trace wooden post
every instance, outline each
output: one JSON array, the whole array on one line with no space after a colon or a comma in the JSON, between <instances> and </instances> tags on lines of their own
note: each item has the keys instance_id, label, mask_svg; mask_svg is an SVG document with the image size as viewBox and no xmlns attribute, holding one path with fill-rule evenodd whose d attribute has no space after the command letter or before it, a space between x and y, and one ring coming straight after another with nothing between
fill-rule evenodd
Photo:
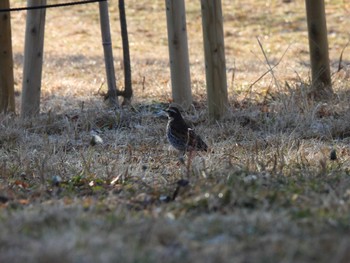
<instances>
[{"instance_id":1,"label":"wooden post","mask_svg":"<svg viewBox=\"0 0 350 263\"><path fill-rule=\"evenodd\" d=\"M120 19L121 33L123 48L124 71L124 100L122 104L127 105L131 103L131 99L133 94L132 85L131 69L130 58L130 53L128 36L127 25L124 0L119 0L119 15Z\"/></svg>"},{"instance_id":2,"label":"wooden post","mask_svg":"<svg viewBox=\"0 0 350 263\"><path fill-rule=\"evenodd\" d=\"M204 45L206 72L206 78L208 102L209 116L212 120L216 120L222 117L226 112L228 103L227 86L226 69L224 43L223 22L221 0L201 0L202 22Z\"/></svg>"},{"instance_id":3,"label":"wooden post","mask_svg":"<svg viewBox=\"0 0 350 263\"><path fill-rule=\"evenodd\" d=\"M13 62L12 48L11 33L11 29L10 12L0 13L0 112L15 112L14 87ZM9 0L0 0L0 9L7 9L10 7Z\"/></svg>"},{"instance_id":4,"label":"wooden post","mask_svg":"<svg viewBox=\"0 0 350 263\"><path fill-rule=\"evenodd\" d=\"M41 88L42 66L43 58L44 36L45 21L46 9L27 10L26 28L25 37L24 60L23 80L21 113L22 117L29 117L38 114L40 110L40 96ZM31 6L46 5L46 0L28 0L26 5Z\"/></svg>"},{"instance_id":5,"label":"wooden post","mask_svg":"<svg viewBox=\"0 0 350 263\"><path fill-rule=\"evenodd\" d=\"M171 74L172 91L173 101L181 106L185 109L189 108L192 103L191 83L190 76L189 61L187 37L186 22L185 5L184 0L166 0L166 12L167 20L168 40Z\"/></svg>"},{"instance_id":6,"label":"wooden post","mask_svg":"<svg viewBox=\"0 0 350 263\"><path fill-rule=\"evenodd\" d=\"M331 80L330 67L328 48L328 42L326 21L324 0L305 0L306 6L307 19L309 42L310 57L312 73L312 89L310 93L311 96L317 99L326 99L332 96L333 93Z\"/></svg>"},{"instance_id":7,"label":"wooden post","mask_svg":"<svg viewBox=\"0 0 350 263\"><path fill-rule=\"evenodd\" d=\"M108 90L108 99L111 106L115 107L119 106L117 95L117 89L115 73L112 47L110 29L109 17L108 8L108 1L99 1L100 22L103 48L104 52L105 64L107 78Z\"/></svg>"}]
</instances>

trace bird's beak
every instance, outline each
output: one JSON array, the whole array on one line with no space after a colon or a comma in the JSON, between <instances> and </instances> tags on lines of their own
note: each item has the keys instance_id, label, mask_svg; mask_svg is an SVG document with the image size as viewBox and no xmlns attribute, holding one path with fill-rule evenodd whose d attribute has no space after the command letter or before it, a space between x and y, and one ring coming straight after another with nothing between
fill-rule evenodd
<instances>
[{"instance_id":1,"label":"bird's beak","mask_svg":"<svg viewBox=\"0 0 350 263\"><path fill-rule=\"evenodd\" d=\"M166 109L162 110L161 109L160 114L164 117L170 118L169 117L169 111Z\"/></svg>"}]
</instances>

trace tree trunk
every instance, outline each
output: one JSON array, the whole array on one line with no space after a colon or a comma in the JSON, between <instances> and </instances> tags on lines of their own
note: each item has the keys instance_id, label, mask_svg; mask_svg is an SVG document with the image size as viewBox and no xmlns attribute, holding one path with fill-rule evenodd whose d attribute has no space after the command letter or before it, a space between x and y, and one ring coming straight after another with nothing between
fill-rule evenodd
<instances>
[{"instance_id":1,"label":"tree trunk","mask_svg":"<svg viewBox=\"0 0 350 263\"><path fill-rule=\"evenodd\" d=\"M206 70L206 78L209 114L210 119L215 120L220 119L226 112L228 104L227 86L226 69L224 43L223 22L221 0L201 0L202 19L202 23L204 43L205 60Z\"/></svg>"},{"instance_id":2,"label":"tree trunk","mask_svg":"<svg viewBox=\"0 0 350 263\"><path fill-rule=\"evenodd\" d=\"M166 0L166 13L167 19L168 41L171 72L172 93L173 101L181 106L185 109L189 108L192 103L191 83L190 76L189 61L187 37L186 22L185 5L184 0Z\"/></svg>"},{"instance_id":3,"label":"tree trunk","mask_svg":"<svg viewBox=\"0 0 350 263\"><path fill-rule=\"evenodd\" d=\"M24 59L23 82L21 113L22 117L29 117L38 114L40 110L40 99L41 85L42 69L43 57L44 37L45 19L46 9L37 9L33 10L28 10L27 13L26 25ZM46 5L46 0L28 0L27 5L29 6Z\"/></svg>"},{"instance_id":4,"label":"tree trunk","mask_svg":"<svg viewBox=\"0 0 350 263\"><path fill-rule=\"evenodd\" d=\"M15 112L14 86L13 63L12 45L11 36L11 29L10 12L5 12L0 14L0 76L0 112ZM9 0L0 0L0 9L6 9L10 7Z\"/></svg>"},{"instance_id":5,"label":"tree trunk","mask_svg":"<svg viewBox=\"0 0 350 263\"><path fill-rule=\"evenodd\" d=\"M119 105L117 95L117 89L115 73L113 55L111 39L109 19L108 6L108 1L99 1L100 18L100 22L102 38L102 42L104 51L105 65L107 78L108 90L108 98L109 102L112 107L118 107Z\"/></svg>"},{"instance_id":6,"label":"tree trunk","mask_svg":"<svg viewBox=\"0 0 350 263\"><path fill-rule=\"evenodd\" d=\"M333 93L331 79L329 60L327 31L324 0L305 0L306 6L307 19L309 42L310 59L311 63L312 75L312 85L310 94L313 98L318 99L327 99L331 97Z\"/></svg>"},{"instance_id":7,"label":"tree trunk","mask_svg":"<svg viewBox=\"0 0 350 263\"><path fill-rule=\"evenodd\" d=\"M130 61L130 54L128 36L126 17L124 0L119 0L119 8L120 18L121 32L123 47L124 72L124 95L124 100L123 104L129 104L131 100L133 94L132 87L131 68Z\"/></svg>"}]
</instances>

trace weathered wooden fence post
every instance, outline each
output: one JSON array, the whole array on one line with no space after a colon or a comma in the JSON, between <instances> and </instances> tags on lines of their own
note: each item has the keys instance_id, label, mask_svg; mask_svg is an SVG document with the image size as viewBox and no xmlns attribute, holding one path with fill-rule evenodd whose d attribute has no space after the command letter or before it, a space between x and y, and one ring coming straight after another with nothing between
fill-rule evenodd
<instances>
[{"instance_id":1,"label":"weathered wooden fence post","mask_svg":"<svg viewBox=\"0 0 350 263\"><path fill-rule=\"evenodd\" d=\"M123 48L124 71L124 95L123 93L124 98L123 105L127 105L131 103L131 99L133 94L132 85L131 69L130 56L129 42L128 37L127 23L126 18L125 5L124 0L119 0L119 13L120 19L121 33Z\"/></svg>"},{"instance_id":2,"label":"weathered wooden fence post","mask_svg":"<svg viewBox=\"0 0 350 263\"><path fill-rule=\"evenodd\" d=\"M225 114L228 104L227 85L226 70L225 53L223 27L223 22L221 0L201 0L202 19L202 23L204 43L206 74L206 79L208 102L209 115L210 119L215 120L219 119Z\"/></svg>"},{"instance_id":3,"label":"weathered wooden fence post","mask_svg":"<svg viewBox=\"0 0 350 263\"><path fill-rule=\"evenodd\" d=\"M173 101L186 109L192 104L191 82L190 77L189 61L187 37L186 22L185 5L184 0L166 0L166 15L167 19L168 41L171 72L172 93Z\"/></svg>"},{"instance_id":4,"label":"weathered wooden fence post","mask_svg":"<svg viewBox=\"0 0 350 263\"><path fill-rule=\"evenodd\" d=\"M306 5L307 21L308 28L309 46L310 57L312 74L312 89L310 95L317 99L326 99L331 97L333 93L331 80L330 67L328 48L328 42L326 21L325 8L324 0L305 0Z\"/></svg>"},{"instance_id":5,"label":"weathered wooden fence post","mask_svg":"<svg viewBox=\"0 0 350 263\"><path fill-rule=\"evenodd\" d=\"M108 99L111 106L119 106L117 95L117 89L115 73L112 47L110 29L109 19L108 6L108 1L99 1L100 22L103 48L104 52L105 63L107 79L108 89Z\"/></svg>"},{"instance_id":6,"label":"weathered wooden fence post","mask_svg":"<svg viewBox=\"0 0 350 263\"><path fill-rule=\"evenodd\" d=\"M12 48L11 33L11 29L10 12L0 13L0 112L15 112L14 87L13 62ZM0 9L7 9L10 7L9 0L0 0Z\"/></svg>"},{"instance_id":7,"label":"weathered wooden fence post","mask_svg":"<svg viewBox=\"0 0 350 263\"><path fill-rule=\"evenodd\" d=\"M22 94L21 117L27 117L38 114L40 110L40 104L41 82L43 58L44 36L45 22L46 9L36 9L27 11L25 39L24 58L23 81ZM27 3L28 7L42 5L46 5L46 0L28 0Z\"/></svg>"}]
</instances>

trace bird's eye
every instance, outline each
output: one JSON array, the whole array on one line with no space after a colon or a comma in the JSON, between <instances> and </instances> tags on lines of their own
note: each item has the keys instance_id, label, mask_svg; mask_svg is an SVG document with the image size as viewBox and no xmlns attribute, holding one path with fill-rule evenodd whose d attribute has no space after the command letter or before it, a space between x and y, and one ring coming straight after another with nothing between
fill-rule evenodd
<instances>
[{"instance_id":1,"label":"bird's eye","mask_svg":"<svg viewBox=\"0 0 350 263\"><path fill-rule=\"evenodd\" d=\"M167 110L167 112L175 114L177 113L176 110L170 108L170 109Z\"/></svg>"}]
</instances>

